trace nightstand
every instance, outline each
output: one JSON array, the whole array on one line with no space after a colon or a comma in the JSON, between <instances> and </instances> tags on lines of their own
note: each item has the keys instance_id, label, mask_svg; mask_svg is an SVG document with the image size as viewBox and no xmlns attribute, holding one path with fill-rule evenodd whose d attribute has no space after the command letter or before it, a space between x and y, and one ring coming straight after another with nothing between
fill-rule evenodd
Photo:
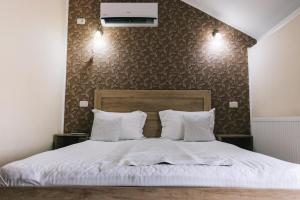
<instances>
[{"instance_id":1,"label":"nightstand","mask_svg":"<svg viewBox=\"0 0 300 200\"><path fill-rule=\"evenodd\" d=\"M82 142L88 140L89 138L88 134L55 134L54 137L53 145L53 149L57 149L61 148L74 144Z\"/></svg>"},{"instance_id":2,"label":"nightstand","mask_svg":"<svg viewBox=\"0 0 300 200\"><path fill-rule=\"evenodd\" d=\"M236 135L231 134L225 135L227 134L222 135L218 135L218 133L216 136L217 140L223 142L232 144L244 149L248 150L253 151L253 136L249 135L244 135L234 134Z\"/></svg>"}]
</instances>

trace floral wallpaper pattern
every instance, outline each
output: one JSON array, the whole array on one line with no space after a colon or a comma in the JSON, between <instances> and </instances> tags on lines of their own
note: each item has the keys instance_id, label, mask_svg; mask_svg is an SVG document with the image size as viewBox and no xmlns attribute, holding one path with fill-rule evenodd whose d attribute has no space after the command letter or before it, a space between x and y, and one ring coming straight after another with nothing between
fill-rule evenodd
<instances>
[{"instance_id":1,"label":"floral wallpaper pattern","mask_svg":"<svg viewBox=\"0 0 300 200\"><path fill-rule=\"evenodd\" d=\"M100 21L100 0L70 0L69 15L67 82L65 104L65 132L90 132L93 119L92 109L95 89L130 89L134 90L143 89L150 90L154 89L163 90L171 90L208 89L212 91L212 106L216 108L216 122L215 133L224 134L250 134L249 90L247 48L255 44L256 40L221 22L201 11L188 5L180 0L141 0L137 1L131 0L130 2L159 2L159 26L155 28L104 28L103 44L96 46L93 38ZM223 37L218 40L212 37L213 29L218 29ZM239 101L239 109L229 109L229 101ZM82 100L89 100L89 108L80 108L78 103ZM79 17L86 18L86 25L77 25L75 20ZM123 0L102 0L102 2L129 2ZM89 59L94 55L93 60Z\"/></svg>"}]
</instances>

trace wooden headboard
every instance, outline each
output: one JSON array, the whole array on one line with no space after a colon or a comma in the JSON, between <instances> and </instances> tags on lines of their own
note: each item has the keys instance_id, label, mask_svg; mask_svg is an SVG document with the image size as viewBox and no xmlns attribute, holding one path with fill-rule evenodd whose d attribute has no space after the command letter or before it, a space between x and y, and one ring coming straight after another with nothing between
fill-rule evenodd
<instances>
[{"instance_id":1,"label":"wooden headboard","mask_svg":"<svg viewBox=\"0 0 300 200\"><path fill-rule=\"evenodd\" d=\"M142 111L147 113L148 117L144 129L144 136L150 138L156 137L160 137L161 131L161 125L158 113L160 111L170 109L182 111L207 111L211 109L211 92L208 90L95 90L95 100L94 104L95 108L105 111L112 112L130 112L138 110Z\"/></svg>"}]
</instances>

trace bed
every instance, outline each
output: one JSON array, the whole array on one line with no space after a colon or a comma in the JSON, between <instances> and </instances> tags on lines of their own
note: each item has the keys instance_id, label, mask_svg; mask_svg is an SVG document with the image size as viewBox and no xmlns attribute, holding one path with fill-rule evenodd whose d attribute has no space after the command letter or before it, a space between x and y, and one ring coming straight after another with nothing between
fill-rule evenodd
<instances>
[{"instance_id":1,"label":"bed","mask_svg":"<svg viewBox=\"0 0 300 200\"><path fill-rule=\"evenodd\" d=\"M95 108L113 112L125 112L139 110L146 112L148 116L144 129L144 134L148 139L128 141L111 142L88 141L57 150L36 155L27 159L11 163L0 169L0 183L2 187L0 191L7 200L10 196L18 194L37 198L42 193L49 199L53 198L53 194L65 195L70 190L76 191L71 196L86 194L86 199L96 198L95 194L102 195L102 199L118 199L127 198L138 199L137 195L142 193L146 198L166 199L171 196L175 199L184 199L187 195L190 199L207 198L227 197L231 199L300 199L300 166L256 153L241 149L235 146L217 141L207 142L196 142L188 143L181 141L173 141L165 139L160 139L161 128L158 111L169 109L189 111L208 111L211 107L211 96L210 91L199 90L179 91L108 91L96 90L95 95ZM206 154L210 157L218 157L230 161L230 165L174 165L164 164L144 166L121 166L115 165L104 168L100 168L104 159L116 156L123 157L132 149L152 152L152 148L156 151L163 146L167 146L179 148L186 152ZM17 188L21 186L27 186L27 188Z\"/></svg>"}]
</instances>

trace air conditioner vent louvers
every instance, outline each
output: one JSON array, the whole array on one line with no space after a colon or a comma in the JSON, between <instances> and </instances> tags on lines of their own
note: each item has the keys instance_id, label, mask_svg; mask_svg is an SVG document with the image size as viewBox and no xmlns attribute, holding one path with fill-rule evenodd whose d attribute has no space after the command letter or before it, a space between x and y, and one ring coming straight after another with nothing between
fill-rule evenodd
<instances>
[{"instance_id":1,"label":"air conditioner vent louvers","mask_svg":"<svg viewBox=\"0 0 300 200\"><path fill-rule=\"evenodd\" d=\"M101 23L103 27L158 27L158 3L101 3Z\"/></svg>"},{"instance_id":2,"label":"air conditioner vent louvers","mask_svg":"<svg viewBox=\"0 0 300 200\"><path fill-rule=\"evenodd\" d=\"M153 24L154 22L157 18L136 17L107 17L109 18L102 17L101 19L105 21L106 24L132 24L130 23L139 24Z\"/></svg>"}]
</instances>

